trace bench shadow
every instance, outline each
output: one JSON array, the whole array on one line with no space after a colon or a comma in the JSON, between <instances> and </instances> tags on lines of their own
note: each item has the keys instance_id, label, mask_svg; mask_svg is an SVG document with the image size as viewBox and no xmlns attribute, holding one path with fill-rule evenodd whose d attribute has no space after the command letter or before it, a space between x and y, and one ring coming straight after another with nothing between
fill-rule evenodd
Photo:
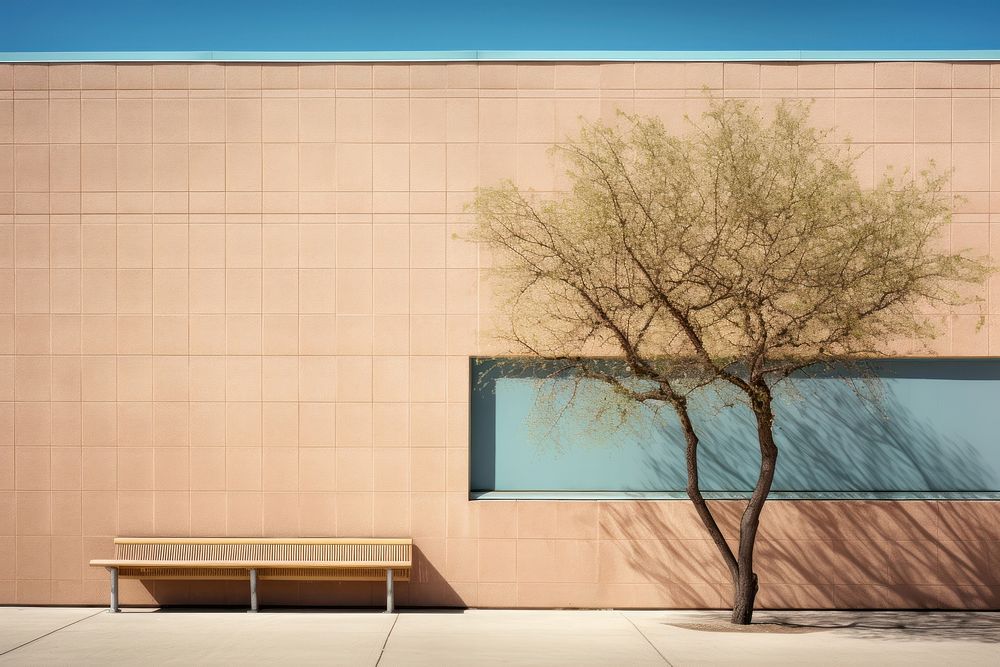
<instances>
[{"instance_id":1,"label":"bench shadow","mask_svg":"<svg viewBox=\"0 0 1000 667\"><path fill-rule=\"evenodd\" d=\"M262 578L258 583L258 600L261 611L300 611L310 609L321 611L385 611L386 587L384 581L271 580ZM123 580L122 603L129 607L129 594L125 586L137 589L134 596L149 599L147 605L158 607L158 612L167 613L175 611L236 611L249 609L249 580L155 580ZM467 606L459 594L446 580L438 568L437 559L414 543L410 581L396 581L394 586L395 608L400 609L453 607L461 610Z\"/></svg>"},{"instance_id":2,"label":"bench shadow","mask_svg":"<svg viewBox=\"0 0 1000 667\"><path fill-rule=\"evenodd\" d=\"M268 614L349 614L359 613L372 614L384 613L384 609L370 607L328 606L291 606L261 607L257 613ZM245 606L215 606L211 605L191 606L179 605L147 609L146 613L167 614L210 614L233 613L251 613ZM441 614L465 614L466 608L446 607L397 607L396 611L401 613L416 614L426 613ZM138 611L138 608L130 608L126 611Z\"/></svg>"}]
</instances>

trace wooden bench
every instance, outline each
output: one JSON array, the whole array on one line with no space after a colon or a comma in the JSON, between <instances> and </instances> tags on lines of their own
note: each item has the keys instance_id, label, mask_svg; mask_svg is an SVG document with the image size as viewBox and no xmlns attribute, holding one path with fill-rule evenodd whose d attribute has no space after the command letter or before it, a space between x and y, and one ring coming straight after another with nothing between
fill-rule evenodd
<instances>
[{"instance_id":1,"label":"wooden bench","mask_svg":"<svg viewBox=\"0 0 1000 667\"><path fill-rule=\"evenodd\" d=\"M118 578L157 579L195 579L236 580L249 579L251 611L257 611L257 583L259 579L286 580L307 580L386 581L387 613L394 610L393 580L408 580L412 563L412 540L406 539L327 538L115 538L115 558L90 560L90 566L107 568L111 579L110 611L118 612Z\"/></svg>"}]
</instances>

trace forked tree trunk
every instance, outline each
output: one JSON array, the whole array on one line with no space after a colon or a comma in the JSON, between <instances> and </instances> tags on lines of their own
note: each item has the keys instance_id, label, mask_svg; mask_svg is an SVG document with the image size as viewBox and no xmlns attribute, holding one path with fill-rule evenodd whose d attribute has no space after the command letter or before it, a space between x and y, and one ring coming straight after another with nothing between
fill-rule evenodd
<instances>
[{"instance_id":1,"label":"forked tree trunk","mask_svg":"<svg viewBox=\"0 0 1000 667\"><path fill-rule=\"evenodd\" d=\"M698 461L698 438L684 402L675 403L674 407L680 420L686 442L687 492L703 524L713 540L729 571L733 587L733 597L731 623L745 625L751 623L756 596L759 589L758 577L753 570L753 557L760 516L772 485L777 457L777 449L773 439L773 417L770 394L765 385L759 400L752 400L752 408L756 418L758 441L761 454L761 461L757 483L741 518L738 550L735 555L726 540L712 512L700 491Z\"/></svg>"}]
</instances>

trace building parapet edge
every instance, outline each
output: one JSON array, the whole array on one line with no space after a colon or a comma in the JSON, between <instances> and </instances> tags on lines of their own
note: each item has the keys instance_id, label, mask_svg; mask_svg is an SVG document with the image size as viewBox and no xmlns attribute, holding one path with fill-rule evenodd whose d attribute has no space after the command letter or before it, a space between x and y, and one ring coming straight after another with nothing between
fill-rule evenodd
<instances>
[{"instance_id":1,"label":"building parapet edge","mask_svg":"<svg viewBox=\"0 0 1000 667\"><path fill-rule=\"evenodd\" d=\"M985 62L1000 61L1000 49L976 50L769 50L735 51L692 50L682 51L575 50L567 51L523 50L367 51L110 51L0 52L0 63L194 62L261 62L371 63L388 62L874 62L924 61L931 62Z\"/></svg>"}]
</instances>

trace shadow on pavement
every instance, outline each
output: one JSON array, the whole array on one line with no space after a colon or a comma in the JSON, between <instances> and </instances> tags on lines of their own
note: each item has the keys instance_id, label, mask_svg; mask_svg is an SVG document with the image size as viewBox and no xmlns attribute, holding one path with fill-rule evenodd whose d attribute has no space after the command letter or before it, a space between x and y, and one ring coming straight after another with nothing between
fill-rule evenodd
<instances>
[{"instance_id":1,"label":"shadow on pavement","mask_svg":"<svg viewBox=\"0 0 1000 667\"><path fill-rule=\"evenodd\" d=\"M835 631L838 636L869 640L968 641L983 643L1000 643L1000 613L980 612L859 611L809 611L786 612L758 611L754 617L754 624L775 626L775 632L790 631ZM696 623L681 624L665 621L664 624L683 627L697 623L722 625L728 623L728 612L696 612L690 614L690 620Z\"/></svg>"}]
</instances>

